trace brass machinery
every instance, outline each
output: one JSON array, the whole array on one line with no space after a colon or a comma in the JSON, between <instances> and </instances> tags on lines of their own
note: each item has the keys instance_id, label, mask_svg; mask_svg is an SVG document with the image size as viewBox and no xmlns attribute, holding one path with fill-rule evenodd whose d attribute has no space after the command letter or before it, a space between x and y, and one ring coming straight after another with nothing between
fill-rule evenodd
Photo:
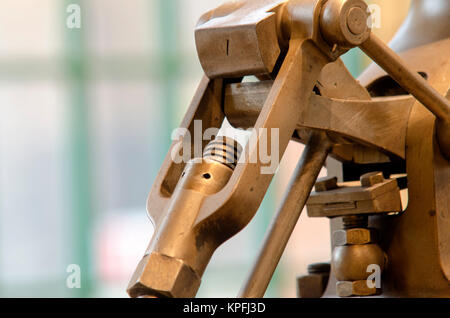
<instances>
[{"instance_id":1,"label":"brass machinery","mask_svg":"<svg viewBox=\"0 0 450 318\"><path fill-rule=\"evenodd\" d=\"M255 141L242 148L231 140L217 138L211 142L205 141L196 156L186 164L173 162L171 154L183 151L180 142L173 143L148 198L148 212L155 226L155 234L128 287L130 297L194 297L200 285L202 275L215 250L225 241L244 228L255 214L274 174L261 173L267 164L258 159L257 153L263 142L277 139L281 157L292 139L307 144L281 206L275 216L254 266L237 297L262 297L303 208L307 205L309 217L326 217L330 219L333 250L331 264L311 264L308 275L298 278L299 297L371 296L384 297L450 297L450 103L448 99L450 84L450 2L441 0L433 1L438 10L427 10L424 0L413 0L411 13L391 47L403 53L398 55L373 34L367 22L370 17L366 3L361 0L240 0L228 2L202 16L195 31L197 50L205 75L180 126L193 134L195 120L201 120L203 132L212 127L220 128L225 118L235 127L254 128L251 139ZM375 63L357 81L350 75L339 57L353 47L360 47ZM382 271L381 285L369 285L370 265ZM327 161L328 177L317 181L318 174ZM257 76L258 82L242 81L245 76ZM402 205L401 192L407 197L407 207Z\"/></svg>"}]
</instances>

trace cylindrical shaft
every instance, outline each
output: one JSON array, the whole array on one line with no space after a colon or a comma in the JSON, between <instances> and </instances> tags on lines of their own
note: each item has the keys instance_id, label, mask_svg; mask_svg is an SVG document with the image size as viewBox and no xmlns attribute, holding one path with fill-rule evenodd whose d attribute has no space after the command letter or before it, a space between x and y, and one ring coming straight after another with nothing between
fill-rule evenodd
<instances>
[{"instance_id":1,"label":"cylindrical shaft","mask_svg":"<svg viewBox=\"0 0 450 318\"><path fill-rule=\"evenodd\" d=\"M363 51L382 68L400 85L407 91L410 93L434 114L439 119L446 124L450 123L450 101L445 98L437 91L421 76L418 73L410 71L408 67L399 56L376 36L372 33L367 41L360 46Z\"/></svg>"},{"instance_id":2,"label":"cylindrical shaft","mask_svg":"<svg viewBox=\"0 0 450 318\"><path fill-rule=\"evenodd\" d=\"M267 233L261 250L257 260L247 280L241 290L238 297L245 298L258 298L263 297L269 283L292 233L297 223L303 209L331 148L332 144L324 132L313 132L301 158L298 163L290 183L288 192L285 196L282 204Z\"/></svg>"}]
</instances>

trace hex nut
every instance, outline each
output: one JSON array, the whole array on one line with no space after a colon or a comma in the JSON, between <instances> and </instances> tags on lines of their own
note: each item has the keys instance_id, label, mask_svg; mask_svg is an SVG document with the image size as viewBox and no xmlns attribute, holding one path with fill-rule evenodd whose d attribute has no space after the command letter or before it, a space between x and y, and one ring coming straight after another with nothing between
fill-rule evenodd
<instances>
[{"instance_id":1,"label":"hex nut","mask_svg":"<svg viewBox=\"0 0 450 318\"><path fill-rule=\"evenodd\" d=\"M145 256L139 264L128 286L127 291L130 297L138 297L146 295L151 295L159 297L184 298L190 298L194 297L198 290L201 280L194 270L182 260L154 252Z\"/></svg>"},{"instance_id":2,"label":"hex nut","mask_svg":"<svg viewBox=\"0 0 450 318\"><path fill-rule=\"evenodd\" d=\"M335 246L354 245L361 245L373 243L377 242L377 233L375 229L367 228L354 228L352 229L346 229L335 231L333 234L333 241Z\"/></svg>"},{"instance_id":3,"label":"hex nut","mask_svg":"<svg viewBox=\"0 0 450 318\"><path fill-rule=\"evenodd\" d=\"M373 173L368 173L361 176L360 179L361 185L364 187L370 187L383 182L385 181L384 177L382 172L371 172Z\"/></svg>"},{"instance_id":4,"label":"hex nut","mask_svg":"<svg viewBox=\"0 0 450 318\"><path fill-rule=\"evenodd\" d=\"M340 281L336 283L336 287L337 295L340 297L363 296L371 296L375 295L379 292L376 287L370 288L368 285L366 280L361 280L357 281Z\"/></svg>"},{"instance_id":5,"label":"hex nut","mask_svg":"<svg viewBox=\"0 0 450 318\"><path fill-rule=\"evenodd\" d=\"M329 279L329 275L323 274L310 274L298 277L297 278L297 298L321 298L326 288Z\"/></svg>"},{"instance_id":6,"label":"hex nut","mask_svg":"<svg viewBox=\"0 0 450 318\"><path fill-rule=\"evenodd\" d=\"M315 186L315 191L318 192L323 192L336 189L338 188L337 179L337 177L323 177L325 178L320 178L316 181Z\"/></svg>"}]
</instances>

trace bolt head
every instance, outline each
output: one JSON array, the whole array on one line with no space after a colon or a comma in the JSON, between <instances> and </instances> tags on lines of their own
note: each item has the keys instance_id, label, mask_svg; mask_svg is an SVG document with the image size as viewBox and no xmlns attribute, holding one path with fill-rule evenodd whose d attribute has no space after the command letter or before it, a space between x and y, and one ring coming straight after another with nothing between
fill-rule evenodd
<instances>
[{"instance_id":1,"label":"bolt head","mask_svg":"<svg viewBox=\"0 0 450 318\"><path fill-rule=\"evenodd\" d=\"M325 2L320 19L321 31L326 41L332 46L337 45L343 48L350 48L361 45L363 43L369 38L371 30L368 24L369 15L367 4L362 0L341 0L337 1L329 1Z\"/></svg>"},{"instance_id":2,"label":"bolt head","mask_svg":"<svg viewBox=\"0 0 450 318\"><path fill-rule=\"evenodd\" d=\"M193 269L181 260L154 252L142 258L133 276L127 289L128 294L132 297L154 296L159 297L182 298L189 298L194 297L200 285L200 279Z\"/></svg>"},{"instance_id":3,"label":"bolt head","mask_svg":"<svg viewBox=\"0 0 450 318\"><path fill-rule=\"evenodd\" d=\"M372 173L368 173L361 176L360 180L363 187L370 187L383 182L385 181L384 177L382 172L370 172Z\"/></svg>"},{"instance_id":4,"label":"bolt head","mask_svg":"<svg viewBox=\"0 0 450 318\"><path fill-rule=\"evenodd\" d=\"M333 241L336 246L353 245L361 245L368 244L376 242L377 234L374 229L362 228L351 228L353 229L338 230L333 233Z\"/></svg>"},{"instance_id":5,"label":"bolt head","mask_svg":"<svg viewBox=\"0 0 450 318\"><path fill-rule=\"evenodd\" d=\"M368 28L367 21L367 13L363 11L360 7L352 7L347 14L347 24L349 31L355 35L360 35L364 33L367 29Z\"/></svg>"},{"instance_id":6,"label":"bolt head","mask_svg":"<svg viewBox=\"0 0 450 318\"><path fill-rule=\"evenodd\" d=\"M337 179L337 177L326 177L322 178L319 178L315 184L315 191L318 192L323 192L333 190L338 188Z\"/></svg>"},{"instance_id":7,"label":"bolt head","mask_svg":"<svg viewBox=\"0 0 450 318\"><path fill-rule=\"evenodd\" d=\"M298 298L318 298L322 297L327 285L329 279L329 275L319 274L308 274L310 275L301 276L297 278L297 294Z\"/></svg>"},{"instance_id":8,"label":"bolt head","mask_svg":"<svg viewBox=\"0 0 450 318\"><path fill-rule=\"evenodd\" d=\"M366 280L361 280L357 281L340 281L336 283L336 287L337 295L340 297L363 296L369 296L376 295L378 292L376 288L372 288L368 287Z\"/></svg>"}]
</instances>

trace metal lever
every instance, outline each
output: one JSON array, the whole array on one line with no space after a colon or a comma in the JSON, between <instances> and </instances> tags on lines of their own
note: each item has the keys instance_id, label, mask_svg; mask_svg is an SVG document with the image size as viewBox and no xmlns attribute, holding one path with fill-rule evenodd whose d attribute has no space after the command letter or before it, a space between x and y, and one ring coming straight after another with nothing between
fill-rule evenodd
<instances>
[{"instance_id":1,"label":"metal lever","mask_svg":"<svg viewBox=\"0 0 450 318\"><path fill-rule=\"evenodd\" d=\"M443 96L435 89L420 75L410 70L403 60L391 49L376 36L372 33L367 40L359 46L367 55L390 75L401 86L410 93L430 111L437 117L437 124L438 142L444 155L449 159L450 157L450 101Z\"/></svg>"},{"instance_id":2,"label":"metal lever","mask_svg":"<svg viewBox=\"0 0 450 318\"><path fill-rule=\"evenodd\" d=\"M398 55L373 34L367 24L369 16L366 5L360 0L333 0L325 3L321 13L320 23L322 34L327 41L334 45L333 51L337 51L339 47L346 49L358 46L406 90L410 93L437 117L438 142L444 155L450 159L450 103L423 78L418 74L411 71ZM326 136L314 135L310 141L292 179L289 192L285 196L282 206L276 216L266 237L258 258L246 282L239 293L239 297L263 297L267 287L285 248L322 166L331 148L332 144ZM320 146L316 144L318 139Z\"/></svg>"},{"instance_id":3,"label":"metal lever","mask_svg":"<svg viewBox=\"0 0 450 318\"><path fill-rule=\"evenodd\" d=\"M241 290L238 297L245 298L259 298L263 297L268 285L304 207L313 187L331 149L332 143L324 132L312 132L310 139L292 177L289 187L289 192L285 195L282 206L275 217L265 238L263 246L248 278Z\"/></svg>"},{"instance_id":4,"label":"metal lever","mask_svg":"<svg viewBox=\"0 0 450 318\"><path fill-rule=\"evenodd\" d=\"M438 92L421 76L417 73L411 71L405 63L399 56L374 34L371 34L368 40L359 46L366 54L382 68L396 81L406 90L410 93L425 106L440 120L449 123L450 121L450 102Z\"/></svg>"},{"instance_id":5,"label":"metal lever","mask_svg":"<svg viewBox=\"0 0 450 318\"><path fill-rule=\"evenodd\" d=\"M384 70L407 91L411 94L437 117L437 137L442 153L450 160L450 102L435 89L423 78L418 74L410 70L404 61L391 49L376 36L372 34L367 22L369 18L367 7L362 0L332 0L325 3L321 15L320 24L322 33L325 39L329 44L334 45L335 49L339 47L347 49L358 46L375 62Z\"/></svg>"}]
</instances>

